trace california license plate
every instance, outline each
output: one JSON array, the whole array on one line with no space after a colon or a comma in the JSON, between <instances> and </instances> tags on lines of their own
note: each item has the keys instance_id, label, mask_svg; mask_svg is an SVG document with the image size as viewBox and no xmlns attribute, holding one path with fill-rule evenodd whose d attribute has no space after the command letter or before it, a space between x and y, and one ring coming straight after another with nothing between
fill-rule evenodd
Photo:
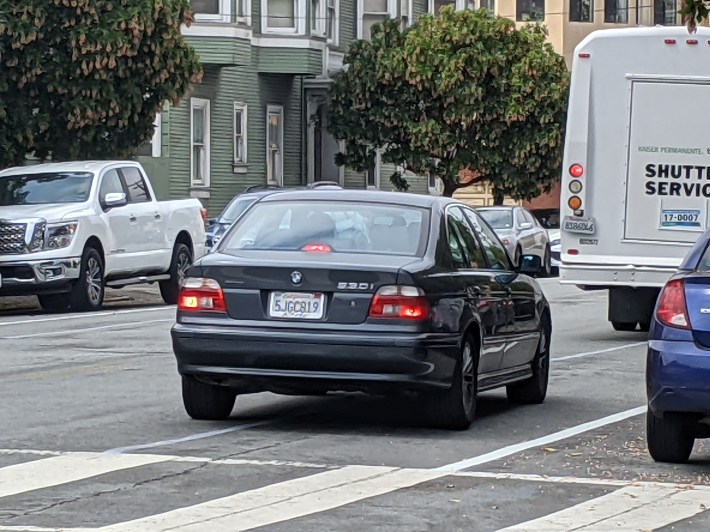
<instances>
[{"instance_id":1,"label":"california license plate","mask_svg":"<svg viewBox=\"0 0 710 532\"><path fill-rule=\"evenodd\" d=\"M318 320L322 318L324 313L324 294L320 293L286 292L272 292L270 297L269 308L269 314L271 318L290 319Z\"/></svg>"},{"instance_id":2,"label":"california license plate","mask_svg":"<svg viewBox=\"0 0 710 532\"><path fill-rule=\"evenodd\" d=\"M563 230L572 233L591 234L595 234L595 223L593 218L577 218L568 216L564 218L563 225Z\"/></svg>"}]
</instances>

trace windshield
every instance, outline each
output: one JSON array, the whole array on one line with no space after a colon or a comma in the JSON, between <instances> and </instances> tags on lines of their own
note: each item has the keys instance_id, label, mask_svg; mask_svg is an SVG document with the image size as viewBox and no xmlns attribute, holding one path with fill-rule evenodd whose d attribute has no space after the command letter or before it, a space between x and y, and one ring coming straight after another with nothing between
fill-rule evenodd
<instances>
[{"instance_id":1,"label":"windshield","mask_svg":"<svg viewBox=\"0 0 710 532\"><path fill-rule=\"evenodd\" d=\"M429 213L426 209L406 206L335 201L291 202L282 201L258 204L244 215L219 246L220 251L241 250L266 250L299 251L310 245L325 245L328 251L353 253L422 256L425 248L425 240L428 235Z\"/></svg>"},{"instance_id":2,"label":"windshield","mask_svg":"<svg viewBox=\"0 0 710 532\"><path fill-rule=\"evenodd\" d=\"M83 172L52 172L54 173L23 174L0 176L0 206L38 205L45 204L80 203L87 200L90 193L93 177L93 173Z\"/></svg>"},{"instance_id":3,"label":"windshield","mask_svg":"<svg viewBox=\"0 0 710 532\"><path fill-rule=\"evenodd\" d=\"M497 210L481 210L477 211L489 224L494 229L508 229L513 227L513 221L512 210L495 209Z\"/></svg>"},{"instance_id":4,"label":"windshield","mask_svg":"<svg viewBox=\"0 0 710 532\"><path fill-rule=\"evenodd\" d=\"M546 229L559 229L560 225L559 210L538 210L536 211L532 211L532 213L537 219L542 227Z\"/></svg>"},{"instance_id":5,"label":"windshield","mask_svg":"<svg viewBox=\"0 0 710 532\"><path fill-rule=\"evenodd\" d=\"M255 197L242 197L234 200L227 206L221 215L220 220L219 218L220 223L226 223L231 224L250 206L258 199Z\"/></svg>"}]
</instances>

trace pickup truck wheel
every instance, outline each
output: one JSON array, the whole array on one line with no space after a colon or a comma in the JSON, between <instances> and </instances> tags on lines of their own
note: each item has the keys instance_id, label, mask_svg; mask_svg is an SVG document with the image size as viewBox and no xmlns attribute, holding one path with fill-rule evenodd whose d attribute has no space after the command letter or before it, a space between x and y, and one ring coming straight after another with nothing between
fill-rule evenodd
<instances>
[{"instance_id":1,"label":"pickup truck wheel","mask_svg":"<svg viewBox=\"0 0 710 532\"><path fill-rule=\"evenodd\" d=\"M228 418L234 406L237 394L235 390L227 387L202 383L192 376L186 375L182 375L182 394L184 406L187 413L191 418L199 420L223 420Z\"/></svg>"},{"instance_id":2,"label":"pickup truck wheel","mask_svg":"<svg viewBox=\"0 0 710 532\"><path fill-rule=\"evenodd\" d=\"M179 297L181 283L184 278L187 271L192 264L193 260L192 253L188 247L182 243L177 243L174 248L169 273L170 279L159 283L161 295L165 303L170 305L177 304Z\"/></svg>"},{"instance_id":3,"label":"pickup truck wheel","mask_svg":"<svg viewBox=\"0 0 710 532\"><path fill-rule=\"evenodd\" d=\"M47 294L38 296L39 303L43 310L50 312L59 312L67 310L70 304L70 296L67 294Z\"/></svg>"},{"instance_id":4,"label":"pickup truck wheel","mask_svg":"<svg viewBox=\"0 0 710 532\"><path fill-rule=\"evenodd\" d=\"M98 251L88 246L84 251L82 256L80 276L73 286L70 296L70 305L73 310L82 311L95 311L100 310L103 304L105 289L104 270L103 261Z\"/></svg>"}]
</instances>

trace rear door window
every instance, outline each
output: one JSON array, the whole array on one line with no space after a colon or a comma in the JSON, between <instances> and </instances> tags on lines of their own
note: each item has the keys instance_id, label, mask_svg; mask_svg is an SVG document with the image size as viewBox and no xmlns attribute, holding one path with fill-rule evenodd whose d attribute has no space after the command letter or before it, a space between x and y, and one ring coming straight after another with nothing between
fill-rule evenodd
<instances>
[{"instance_id":1,"label":"rear door window","mask_svg":"<svg viewBox=\"0 0 710 532\"><path fill-rule=\"evenodd\" d=\"M136 203L147 202L151 200L146 183L140 171L134 167L126 167L121 169L121 173L124 179L128 193L129 202Z\"/></svg>"},{"instance_id":2,"label":"rear door window","mask_svg":"<svg viewBox=\"0 0 710 532\"><path fill-rule=\"evenodd\" d=\"M473 230L468 223L462 210L455 207L449 209L449 224L450 232L455 230L463 247L466 263L460 268L487 268L485 254L475 235Z\"/></svg>"},{"instance_id":3,"label":"rear door window","mask_svg":"<svg viewBox=\"0 0 710 532\"><path fill-rule=\"evenodd\" d=\"M491 269L500 270L513 270L512 263L503 245L493 230L479 217L477 213L469 209L463 209L469 221L478 235L481 243L488 259L489 265Z\"/></svg>"}]
</instances>

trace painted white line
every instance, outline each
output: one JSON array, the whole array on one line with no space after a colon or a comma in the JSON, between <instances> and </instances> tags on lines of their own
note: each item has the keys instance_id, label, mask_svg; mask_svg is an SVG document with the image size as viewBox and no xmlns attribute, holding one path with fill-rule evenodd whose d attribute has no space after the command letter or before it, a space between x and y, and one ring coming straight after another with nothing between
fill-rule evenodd
<instances>
[{"instance_id":1,"label":"painted white line","mask_svg":"<svg viewBox=\"0 0 710 532\"><path fill-rule=\"evenodd\" d=\"M150 449L194 441L198 440L245 430L255 427L276 422L281 418L276 418L247 424L238 425L223 429L194 434L179 438L129 446L115 448L105 451L106 454L119 454L132 452L141 450Z\"/></svg>"},{"instance_id":2,"label":"painted white line","mask_svg":"<svg viewBox=\"0 0 710 532\"><path fill-rule=\"evenodd\" d=\"M706 510L705 505L710 497L710 490L706 488L702 490L688 490L687 486L672 487L649 484L629 486L552 514L503 529L503 531L547 532L562 531L601 531L612 530L635 531L654 530L693 516Z\"/></svg>"},{"instance_id":3,"label":"painted white line","mask_svg":"<svg viewBox=\"0 0 710 532\"><path fill-rule=\"evenodd\" d=\"M651 483L649 482L635 482L631 480L618 480L602 478L546 476L531 474L501 473L477 472L461 471L463 472L450 473L451 476L497 480L509 480L540 483L565 484L586 485L596 485L614 487L623 487L635 484ZM674 486L675 484L669 484L667 486Z\"/></svg>"},{"instance_id":4,"label":"painted white line","mask_svg":"<svg viewBox=\"0 0 710 532\"><path fill-rule=\"evenodd\" d=\"M594 351L586 352L558 357L551 358L552 363L560 361L568 360L587 357L602 354L643 346L647 345L647 342L642 342L632 343Z\"/></svg>"},{"instance_id":5,"label":"painted white line","mask_svg":"<svg viewBox=\"0 0 710 532\"><path fill-rule=\"evenodd\" d=\"M365 466L347 466L339 469L279 483L161 514L100 528L100 532L138 532L174 530L184 532L191 531L232 532L266 526L339 507L347 504L407 487L443 476L431 471L398 469L387 467Z\"/></svg>"},{"instance_id":6,"label":"painted white line","mask_svg":"<svg viewBox=\"0 0 710 532\"><path fill-rule=\"evenodd\" d=\"M96 529L86 528L51 528L31 526L16 526L0 525L0 532L95 532Z\"/></svg>"},{"instance_id":7,"label":"painted white line","mask_svg":"<svg viewBox=\"0 0 710 532\"><path fill-rule=\"evenodd\" d=\"M556 442L611 424L642 414L646 411L646 405L631 409L559 431L536 439L507 446L488 453L439 467L435 471L452 472L457 472L465 469L501 459L529 449Z\"/></svg>"},{"instance_id":8,"label":"painted white line","mask_svg":"<svg viewBox=\"0 0 710 532\"><path fill-rule=\"evenodd\" d=\"M69 455L64 455L32 461L0 468L0 498L72 482L116 471L167 461L170 458L156 455L107 455L100 453L73 453Z\"/></svg>"},{"instance_id":9,"label":"painted white line","mask_svg":"<svg viewBox=\"0 0 710 532\"><path fill-rule=\"evenodd\" d=\"M14 340L41 337L48 337L68 335L74 335L102 330L115 329L129 327L137 327L155 323L159 323L174 322L174 319L161 319L159 320L148 320L137 322L125 322L116 324L78 329L69 329L40 333L34 333L22 335L0 337L0 340Z\"/></svg>"},{"instance_id":10,"label":"painted white line","mask_svg":"<svg viewBox=\"0 0 710 532\"><path fill-rule=\"evenodd\" d=\"M152 307L110 311L102 311L90 313L80 313L62 316L46 317L40 317L36 319L9 321L0 321L0 327L7 326L29 324L60 321L101 317L109 317L118 315L139 313L148 312L165 311L167 310L175 312L175 305L171 306Z\"/></svg>"}]
</instances>

